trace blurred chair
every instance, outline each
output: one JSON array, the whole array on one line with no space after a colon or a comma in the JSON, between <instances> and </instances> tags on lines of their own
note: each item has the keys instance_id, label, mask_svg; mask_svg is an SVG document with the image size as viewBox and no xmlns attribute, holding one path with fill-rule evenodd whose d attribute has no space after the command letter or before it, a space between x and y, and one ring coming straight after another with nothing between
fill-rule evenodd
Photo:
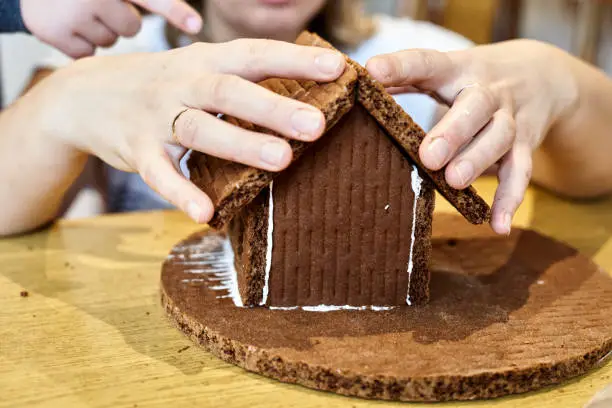
<instances>
[{"instance_id":1,"label":"blurred chair","mask_svg":"<svg viewBox=\"0 0 612 408\"><path fill-rule=\"evenodd\" d=\"M459 33L470 39L476 43L481 44L515 38L518 34L518 25L522 0L396 0L396 13L400 16L409 16L416 19L427 20Z\"/></svg>"},{"instance_id":2,"label":"blurred chair","mask_svg":"<svg viewBox=\"0 0 612 408\"><path fill-rule=\"evenodd\" d=\"M612 4L612 0L569 0L570 6L574 7L575 13L575 28L573 37L572 52L576 55L591 63L596 63L599 51L600 39L603 17Z\"/></svg>"}]
</instances>

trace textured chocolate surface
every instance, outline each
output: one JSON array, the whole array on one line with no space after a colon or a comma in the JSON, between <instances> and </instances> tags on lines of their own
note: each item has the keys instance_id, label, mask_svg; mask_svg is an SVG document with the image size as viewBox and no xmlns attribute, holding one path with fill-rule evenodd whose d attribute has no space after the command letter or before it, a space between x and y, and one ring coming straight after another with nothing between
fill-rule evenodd
<instances>
[{"instance_id":1,"label":"textured chocolate surface","mask_svg":"<svg viewBox=\"0 0 612 408\"><path fill-rule=\"evenodd\" d=\"M357 99L387 131L403 149L406 154L421 168L434 183L437 189L466 219L475 224L481 224L490 220L490 207L477 193L472 186L464 190L457 190L451 187L445 182L444 169L437 171L430 171L424 167L419 157L419 148L426 134L412 119L385 89L380 83L376 82L362 66L351 59L347 59L357 72L359 77ZM305 32L297 39L296 43L304 45L310 44L328 48L333 47L315 34Z\"/></svg>"},{"instance_id":2,"label":"textured chocolate surface","mask_svg":"<svg viewBox=\"0 0 612 408\"><path fill-rule=\"evenodd\" d=\"M373 118L361 106L356 106L321 140L308 150L296 164L275 179L273 191L274 204L272 256L267 306L324 305L405 305L408 292L408 263L412 260L410 275L410 300L413 306L427 302L429 281L428 262L430 250L431 220L435 197L431 181L423 179L415 212L412 179L414 169ZM236 256L236 266L242 298L246 305L259 305L262 299L266 263L269 193L267 188L232 220L229 233ZM414 217L417 221L414 232L415 242L411 245Z\"/></svg>"},{"instance_id":3,"label":"textured chocolate surface","mask_svg":"<svg viewBox=\"0 0 612 408\"><path fill-rule=\"evenodd\" d=\"M413 304L426 302L428 295L428 273L427 264L430 233L428 229L419 231L419 241L411 245L413 217L422 225L430 226L432 213L427 209L414 213L414 195L412 184L413 167L363 107L356 106L321 140L308 150L292 168L284 172L274 181L274 219L269 306L319 305L405 305L408 292L408 265L415 247L419 247L419 253L414 255L410 287ZM432 202L433 190L429 183L421 186L424 201Z\"/></svg>"},{"instance_id":4,"label":"textured chocolate surface","mask_svg":"<svg viewBox=\"0 0 612 408\"><path fill-rule=\"evenodd\" d=\"M188 162L191 180L211 198L215 208L215 212L212 219L209 223L212 227L219 229L226 225L237 212L255 198L273 179L278 173L269 172L211 156L198 152L194 152ZM357 74L351 66L347 66L345 73L334 82L318 84L312 81L299 81L284 79L270 79L263 81L260 85L278 94L315 106L322 111L326 119L326 129L332 128L343 115L351 109L354 104ZM249 130L279 136L273 132L248 122L231 117L224 117L228 122ZM297 160L311 143L288 140L293 150L293 161Z\"/></svg>"},{"instance_id":5,"label":"textured chocolate surface","mask_svg":"<svg viewBox=\"0 0 612 408\"><path fill-rule=\"evenodd\" d=\"M162 272L162 301L172 321L195 342L226 361L271 378L346 395L389 400L435 401L489 398L538 389L582 374L595 367L612 348L612 279L588 259L572 248L531 231L515 230L509 238L498 237L487 229L473 226L458 217L438 215L434 221L433 236L431 301L424 308L403 307L384 312L358 311L315 312L238 308L218 289L212 264L201 261L204 253L216 258L222 253L223 235L210 231L195 235L174 249Z\"/></svg>"}]
</instances>

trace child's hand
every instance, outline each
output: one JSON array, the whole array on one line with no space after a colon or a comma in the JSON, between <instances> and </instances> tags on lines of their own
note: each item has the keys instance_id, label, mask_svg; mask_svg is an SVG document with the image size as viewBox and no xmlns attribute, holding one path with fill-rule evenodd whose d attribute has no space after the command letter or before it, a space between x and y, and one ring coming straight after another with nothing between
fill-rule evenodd
<instances>
[{"instance_id":1,"label":"child's hand","mask_svg":"<svg viewBox=\"0 0 612 408\"><path fill-rule=\"evenodd\" d=\"M201 16L186 3L181 0L46 0L21 0L21 10L23 19L26 26L37 38L57 48L71 57L76 58L92 55L98 46L112 46L120 36L132 37L140 30L141 20L140 13L134 5L140 6L167 19L172 24L183 31L194 34L200 31L202 24Z\"/></svg>"},{"instance_id":2,"label":"child's hand","mask_svg":"<svg viewBox=\"0 0 612 408\"><path fill-rule=\"evenodd\" d=\"M368 62L367 67L373 76L393 92L429 92L452 107L427 136L420 147L420 157L424 165L433 171L446 167L445 173L448 184L457 189L465 188L490 167L499 164L498 172L499 183L492 209L492 228L500 234L509 234L513 215L522 201L531 177L533 151L539 146L551 127L572 105L577 93L572 75L566 72L560 52L551 46L527 40L519 40L510 42L478 47L463 51L444 53L428 50L411 50L377 57Z\"/></svg>"}]
</instances>

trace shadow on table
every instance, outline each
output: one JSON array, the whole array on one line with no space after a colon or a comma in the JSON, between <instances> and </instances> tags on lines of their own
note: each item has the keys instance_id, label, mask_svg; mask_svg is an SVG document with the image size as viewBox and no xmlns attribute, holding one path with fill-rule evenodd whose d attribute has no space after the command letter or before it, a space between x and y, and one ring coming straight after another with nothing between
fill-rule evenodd
<instances>
[{"instance_id":1,"label":"shadow on table","mask_svg":"<svg viewBox=\"0 0 612 408\"><path fill-rule=\"evenodd\" d=\"M608 241L612 235L612 198L587 201L575 201L561 199L540 188L533 188L534 193L532 216L530 222L530 228L560 240L579 250L583 254L589 257L594 257Z\"/></svg>"},{"instance_id":2,"label":"shadow on table","mask_svg":"<svg viewBox=\"0 0 612 408\"><path fill-rule=\"evenodd\" d=\"M171 327L164 314L159 301L159 277L163 256L150 254L150 248L160 237L152 233L151 228L111 226L92 223L91 226L79 226L65 225L59 230L44 229L31 234L0 241L0 274L12 281L29 293L31 299L41 296L57 299L81 310L95 318L113 327L121 333L127 345L139 353L175 367L185 374L195 374L201 371L210 356L199 354L197 359L193 350L184 347L190 344L179 332ZM97 293L96 283L105 290L113 285L108 282L116 282L121 296L109 295L112 300L105 299L104 294ZM125 236L142 236L142 252L137 250L132 242L128 245L124 242ZM123 283L134 285L133 290L118 287Z\"/></svg>"},{"instance_id":3,"label":"shadow on table","mask_svg":"<svg viewBox=\"0 0 612 408\"><path fill-rule=\"evenodd\" d=\"M110 260L127 264L149 262L159 262L159 257L134 253L130 251L122 250L122 237L128 235L149 233L150 228L131 228L108 226L93 225L89 227L77 226L65 226L59 231L54 231L47 229L40 230L32 234L15 237L0 247L0 274L19 284L27 290L51 297L63 292L78 289L83 286L73 276L85 269L71 262L71 258L85 256L91 259Z\"/></svg>"}]
</instances>

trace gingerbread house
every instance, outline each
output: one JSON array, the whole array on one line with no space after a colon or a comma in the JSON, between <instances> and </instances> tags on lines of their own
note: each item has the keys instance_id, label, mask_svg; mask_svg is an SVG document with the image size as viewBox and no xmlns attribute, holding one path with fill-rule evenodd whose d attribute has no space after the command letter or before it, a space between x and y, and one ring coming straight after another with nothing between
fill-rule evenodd
<instances>
[{"instance_id":1,"label":"gingerbread house","mask_svg":"<svg viewBox=\"0 0 612 408\"><path fill-rule=\"evenodd\" d=\"M490 208L474 189L456 190L445 183L443 171L428 171L420 161L417 153L425 133L380 85L374 81L363 67L348 58L347 69L339 79L330 83L276 79L264 80L261 85L279 94L308 103L321 109L327 120L326 132L318 141L311 143L291 141L295 161L284 172L272 173L198 153L193 153L188 162L191 180L213 199L215 213L210 225L215 228L226 228L232 247L240 297L245 306L262 306L274 308L381 308L422 304L428 301L430 241L436 189L471 223L480 224L489 220ZM312 33L304 33L296 40L299 45L332 46ZM225 117L227 121L243 128L274 134L267 130L231 117Z\"/></svg>"}]
</instances>

